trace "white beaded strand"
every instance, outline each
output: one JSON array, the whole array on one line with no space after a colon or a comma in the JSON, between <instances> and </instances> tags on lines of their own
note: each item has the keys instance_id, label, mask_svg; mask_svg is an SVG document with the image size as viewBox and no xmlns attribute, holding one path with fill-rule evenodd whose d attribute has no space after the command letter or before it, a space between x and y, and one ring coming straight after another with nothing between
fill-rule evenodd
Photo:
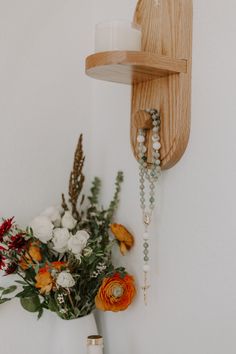
<instances>
[{"instance_id":1,"label":"white beaded strand","mask_svg":"<svg viewBox=\"0 0 236 354\"><path fill-rule=\"evenodd\" d=\"M147 291L150 287L149 282L150 265L149 264L149 237L148 228L151 222L152 216L153 211L155 207L155 187L158 180L160 176L161 170L160 164L161 164L159 151L161 147L159 134L160 124L160 117L159 112L155 109L151 109L145 111L151 115L153 125L152 134L152 166L150 170L148 169L147 152L147 147L145 146L146 136L146 131L143 129L139 129L137 138L139 155L138 153L139 160L140 194L140 203L143 215L143 221L145 230L143 236L143 244L144 262L143 266L144 278L144 283L142 287L144 294L144 301L147 306ZM149 202L148 208L146 204L145 191L145 181L149 183Z\"/></svg>"}]
</instances>

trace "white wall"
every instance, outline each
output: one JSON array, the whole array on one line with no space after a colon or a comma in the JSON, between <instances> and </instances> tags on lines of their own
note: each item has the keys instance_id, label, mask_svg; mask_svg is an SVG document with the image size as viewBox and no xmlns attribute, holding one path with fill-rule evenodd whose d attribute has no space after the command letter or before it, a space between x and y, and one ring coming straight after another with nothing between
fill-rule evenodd
<instances>
[{"instance_id":1,"label":"white wall","mask_svg":"<svg viewBox=\"0 0 236 354\"><path fill-rule=\"evenodd\" d=\"M80 132L84 132L85 138L86 154L89 155L89 140L91 109L91 80L84 75L84 58L91 49L93 44L90 16L91 12L91 1L63 0L0 0L0 166L0 216L14 215L19 224L26 224L47 206L60 203L60 193L67 190L69 174L72 166L74 149ZM36 322L35 317L21 309L19 302L0 306L0 354L51 354L47 351L50 329L54 323L51 315L46 315L42 321ZM89 174L88 162L86 168ZM1 282L7 282L5 277Z\"/></svg>"},{"instance_id":2,"label":"white wall","mask_svg":"<svg viewBox=\"0 0 236 354\"><path fill-rule=\"evenodd\" d=\"M173 169L163 174L159 196L159 206L153 226L152 259L152 287L148 309L144 307L141 292L129 311L123 313L99 315L106 341L106 354L200 354L235 354L236 283L235 279L236 267L235 248L236 250L234 203L236 172L234 165L235 146L236 112L234 83L236 78L235 69L236 44L235 39L236 24L235 19L236 3L232 0L225 2L218 0L194 0L194 14L192 128L189 147L181 162ZM142 230L138 200L137 165L131 153L129 137L130 87L92 81L83 75L83 57L93 49L92 43L94 24L105 19L118 18L132 18L136 0L52 1L0 0L0 105L1 121L0 140L1 162L0 189L0 210L3 215L15 214L20 223L25 223L45 206L59 201L59 193L66 188L68 172L71 165L72 153L77 136L82 129L86 136L87 168L89 179L95 174L101 176L104 182L104 203L110 199L116 170L122 169L125 174L121 205L116 221L127 225L136 235L136 248L122 261L139 280L141 248L139 242ZM19 340L14 349L5 354L27 354L21 337L25 327L33 342L40 338L35 330L29 328L34 324L31 315L26 314L14 303L0 308L0 321L1 336L7 339L9 326L13 326ZM3 321L8 327L4 334Z\"/></svg>"},{"instance_id":3,"label":"white wall","mask_svg":"<svg viewBox=\"0 0 236 354\"><path fill-rule=\"evenodd\" d=\"M141 294L132 308L124 314L106 314L102 322L106 330L108 353L117 354L123 353L148 354L232 354L236 352L235 336L236 302L236 289L235 276L236 266L235 251L236 247L235 230L235 184L236 170L234 166L236 114L234 82L236 78L234 67L236 52L235 37L236 29L235 16L236 6L234 0L225 2L217 0L194 1L193 75L192 126L190 143L187 152L179 164L171 170L164 173L161 184L160 205L153 228L152 259L152 289L150 295L150 303L147 309L143 306ZM123 169L126 177L118 220L128 225L136 233L137 245L130 258L125 259L130 269L139 277L140 251L139 243L141 231L137 178L137 166L131 152L129 138L129 113L130 109L129 88L111 84L96 82L94 86L93 125L95 146L100 144L101 148L93 153L97 161L94 169L109 185L112 174L119 168ZM137 1L118 0L120 1L100 0L94 1L96 8L94 16L94 23L107 18L131 18ZM106 153L106 160L101 165L100 160Z\"/></svg>"}]
</instances>

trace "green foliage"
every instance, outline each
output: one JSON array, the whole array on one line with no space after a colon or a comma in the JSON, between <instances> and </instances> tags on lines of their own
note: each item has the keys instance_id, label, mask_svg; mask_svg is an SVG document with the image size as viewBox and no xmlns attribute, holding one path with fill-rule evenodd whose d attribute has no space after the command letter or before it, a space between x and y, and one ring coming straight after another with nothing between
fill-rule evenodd
<instances>
[{"instance_id":1,"label":"green foliage","mask_svg":"<svg viewBox=\"0 0 236 354\"><path fill-rule=\"evenodd\" d=\"M42 317L44 309L43 311L43 307L40 307L38 311L38 315L37 318L38 320Z\"/></svg>"},{"instance_id":2,"label":"green foliage","mask_svg":"<svg viewBox=\"0 0 236 354\"><path fill-rule=\"evenodd\" d=\"M60 304L58 313L62 318L67 319L68 311L70 312L70 319L72 312L75 317L87 315L95 308L95 298L104 277L112 276L118 271L121 275L126 274L124 268L115 268L112 263L111 255L112 247L116 243L109 238L109 227L119 202L119 195L123 178L123 173L119 172L116 178L114 196L108 208L104 209L99 206L99 198L101 190L101 182L99 178L95 178L92 184L91 193L88 199L90 203L89 207L84 213L84 218L78 223L77 228L78 230L85 229L90 234L90 238L85 248L93 250L89 256L83 255L81 259L81 263L77 264L74 260L78 276L75 288L75 293L70 297L74 300L71 302L67 293L61 293L65 302ZM70 264L72 265L73 260L70 260Z\"/></svg>"},{"instance_id":3,"label":"green foliage","mask_svg":"<svg viewBox=\"0 0 236 354\"><path fill-rule=\"evenodd\" d=\"M22 297L26 298L34 296L36 293L37 295L37 290L35 288L33 284L31 285L29 285L23 286L23 290L20 292L16 294L16 297L22 298Z\"/></svg>"},{"instance_id":4,"label":"green foliage","mask_svg":"<svg viewBox=\"0 0 236 354\"><path fill-rule=\"evenodd\" d=\"M113 199L110 204L108 211L108 219L110 223L111 221L113 216L115 212L118 207L119 201L119 196L121 188L121 183L122 183L124 178L123 176L123 172L118 172L116 179L115 186L116 187L115 192Z\"/></svg>"},{"instance_id":5,"label":"green foliage","mask_svg":"<svg viewBox=\"0 0 236 354\"><path fill-rule=\"evenodd\" d=\"M9 287L4 289L2 292L2 295L5 295L13 293L17 288L17 286L13 285Z\"/></svg>"},{"instance_id":6,"label":"green foliage","mask_svg":"<svg viewBox=\"0 0 236 354\"><path fill-rule=\"evenodd\" d=\"M106 209L99 205L99 200L101 189L101 180L96 177L93 182L88 200L89 204L87 208L77 211L75 203L78 199L80 190L73 191L74 201L74 211L73 216L78 215L76 227L71 232L74 236L78 230L84 230L88 232L90 237L87 242L86 246L83 250L79 259L71 252L67 251L62 255L53 250L52 243L42 244L34 236L32 228L28 228L24 234L27 245L26 249L33 242L37 244L42 255L40 262L33 260L27 251L23 248L20 253L16 250L12 250L3 254L16 264L24 257L30 259L29 266L23 270L18 264L16 272L22 279L15 282L20 285L20 290L15 296L20 299L21 304L24 309L33 313L38 313L38 319L42 316L44 309L47 309L58 314L62 318L67 320L85 316L90 313L95 307L95 298L104 278L112 276L118 272L123 278L126 274L125 268L115 268L112 262L112 248L116 241L110 239L109 232L110 226L119 203L119 196L123 179L123 173L119 172L116 177L114 195L109 205ZM49 288L39 293L39 288L36 288L36 277L41 268L45 268L44 271L50 273L48 277L52 279ZM64 269L70 272L75 282L74 286L70 288L64 288L58 285L56 281L58 274ZM0 304L10 300L9 298L4 298L4 295L10 294L16 290L16 286L12 286L8 288L0 288ZM48 266L59 261L66 264L59 269ZM82 172L82 169L75 179L77 181ZM66 204L64 203L64 210L68 210Z\"/></svg>"},{"instance_id":7,"label":"green foliage","mask_svg":"<svg viewBox=\"0 0 236 354\"><path fill-rule=\"evenodd\" d=\"M0 304L6 303L7 302L11 300L10 298L3 298L5 299L0 299Z\"/></svg>"},{"instance_id":8,"label":"green foliage","mask_svg":"<svg viewBox=\"0 0 236 354\"><path fill-rule=\"evenodd\" d=\"M37 296L39 295L35 295L27 297L22 297L20 298L20 302L23 308L29 312L38 312L41 306L39 297Z\"/></svg>"},{"instance_id":9,"label":"green foliage","mask_svg":"<svg viewBox=\"0 0 236 354\"><path fill-rule=\"evenodd\" d=\"M11 298L6 298L2 296L7 295L8 295L14 292L17 288L17 286L13 285L7 288L1 287L0 288L0 304L6 303L7 302L11 300Z\"/></svg>"},{"instance_id":10,"label":"green foliage","mask_svg":"<svg viewBox=\"0 0 236 354\"><path fill-rule=\"evenodd\" d=\"M92 183L91 194L88 198L88 199L90 202L91 206L96 206L98 204L98 200L100 192L101 186L101 180L97 177L95 177L94 181Z\"/></svg>"}]
</instances>

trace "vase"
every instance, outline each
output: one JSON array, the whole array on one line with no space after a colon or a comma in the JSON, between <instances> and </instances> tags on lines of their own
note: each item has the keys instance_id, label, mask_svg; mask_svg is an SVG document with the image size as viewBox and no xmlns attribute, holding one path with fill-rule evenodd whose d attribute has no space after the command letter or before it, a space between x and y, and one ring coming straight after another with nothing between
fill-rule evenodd
<instances>
[{"instance_id":1,"label":"vase","mask_svg":"<svg viewBox=\"0 0 236 354\"><path fill-rule=\"evenodd\" d=\"M71 320L64 320L58 317L55 317L52 332L51 347L48 353L51 354L87 354L87 337L91 335L97 335L97 328L94 316L93 314L89 314L89 315L75 319Z\"/></svg>"}]
</instances>

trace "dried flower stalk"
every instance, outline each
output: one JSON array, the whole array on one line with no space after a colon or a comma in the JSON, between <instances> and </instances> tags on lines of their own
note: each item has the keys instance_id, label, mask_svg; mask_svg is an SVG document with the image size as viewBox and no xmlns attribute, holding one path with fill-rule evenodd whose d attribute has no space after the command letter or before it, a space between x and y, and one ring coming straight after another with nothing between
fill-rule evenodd
<instances>
[{"instance_id":1,"label":"dried flower stalk","mask_svg":"<svg viewBox=\"0 0 236 354\"><path fill-rule=\"evenodd\" d=\"M69 192L68 190L69 198L69 202L71 205L72 211L72 215L73 215L75 219L80 220L80 216L79 212L77 208L78 199L82 190L85 178L85 177L82 171L83 171L84 162L85 158L83 150L83 138L82 134L81 134L78 141L74 156L73 168L70 175L69 186ZM64 193L62 196L62 207L65 211L69 209L67 204L65 200Z\"/></svg>"},{"instance_id":2,"label":"dried flower stalk","mask_svg":"<svg viewBox=\"0 0 236 354\"><path fill-rule=\"evenodd\" d=\"M64 211L68 211L69 210L68 206L66 202L64 192L62 195L62 204L61 205Z\"/></svg>"}]
</instances>

